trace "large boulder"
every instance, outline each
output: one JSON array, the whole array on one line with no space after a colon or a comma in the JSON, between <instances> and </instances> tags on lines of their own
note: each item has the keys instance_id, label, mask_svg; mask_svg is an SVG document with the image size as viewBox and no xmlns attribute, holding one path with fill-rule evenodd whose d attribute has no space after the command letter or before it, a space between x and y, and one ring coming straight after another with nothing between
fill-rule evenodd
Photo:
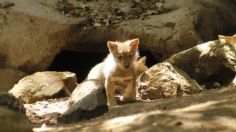
<instances>
[{"instance_id":1,"label":"large boulder","mask_svg":"<svg viewBox=\"0 0 236 132\"><path fill-rule=\"evenodd\" d=\"M62 91L68 95L72 94L71 93L77 85L77 79L75 74L70 72L57 72L49 71L47 72L38 72L31 75L27 76L22 79L10 90L9 89L9 93L13 95L19 100L24 103L30 103L34 102L38 100L41 100L45 98L52 98L59 94Z\"/></svg>"},{"instance_id":2,"label":"large boulder","mask_svg":"<svg viewBox=\"0 0 236 132\"><path fill-rule=\"evenodd\" d=\"M94 20L95 21L100 18L113 22L112 17L117 18L121 18L118 23L111 26L102 26L94 28L89 27L76 35L79 41L77 44L72 44L66 49L76 50L80 52L85 51L100 52L98 51L108 52L105 44L107 40L124 40L136 37L140 38L141 43L140 48L142 50L150 50L156 58L165 59L176 53L194 46L203 41L216 39L218 34L231 34L235 33L236 27L236 16L233 14L236 10L236 6L234 2L230 0L223 1L219 0L197 0L199 1L191 0L186 1L184 0L166 0L162 3L159 1L155 1L150 7L145 0L141 1L135 1L129 0L125 2L114 2L110 8L114 10L114 12L101 11L97 14L92 11L92 15L96 14ZM88 2L87 6L95 10L98 6L103 9L108 6L105 1L104 4L99 3L99 5L93 6L88 5L93 2ZM137 10L137 14L133 14L134 18L129 19L127 15L132 14L132 12L138 5L141 9ZM114 15L110 18L102 17L107 15L105 13ZM155 10L152 9L153 5L156 5ZM118 11L121 15L115 16ZM95 34L97 35L90 35Z\"/></svg>"},{"instance_id":3,"label":"large boulder","mask_svg":"<svg viewBox=\"0 0 236 132\"><path fill-rule=\"evenodd\" d=\"M5 92L6 92L11 89L14 85L15 84L23 77L27 74L19 70L9 69L1 69L0 67L0 91Z\"/></svg>"},{"instance_id":4,"label":"large boulder","mask_svg":"<svg viewBox=\"0 0 236 132\"><path fill-rule=\"evenodd\" d=\"M0 35L1 33L0 42L0 53L5 59L1 62L4 67L9 67L20 70L34 72L40 70L45 70L50 64L54 58L68 42L72 36L71 31L72 33L75 28L79 28L84 20L83 18L69 18L55 10L56 0L51 0L53 1L47 3L46 1L43 2L39 0L21 0L23 1L15 0L11 0L15 5L0 11Z\"/></svg>"},{"instance_id":5,"label":"large boulder","mask_svg":"<svg viewBox=\"0 0 236 132\"><path fill-rule=\"evenodd\" d=\"M10 67L14 69L19 69L25 71L33 71L44 70L50 65L54 58L62 49L75 50L82 52L107 52L107 48L105 44L107 40L125 40L135 37L139 37L141 41L141 50L149 50L158 58L166 58L175 53L194 46L200 41L216 38L218 34L232 33L236 28L236 17L234 13L236 10L233 0L197 0L199 1L191 0L187 1L183 0L167 0L164 2L157 1L151 4L151 8L147 7L148 2L136 1L117 2L104 0L98 1L88 1L84 4L79 1L71 0L62 1L54 0L49 1L33 0L11 0L13 6L0 10L0 37L0 58L4 58L1 65L4 67ZM71 17L67 17L71 10L79 15ZM103 18L108 24L100 24L96 21L102 21ZM104 15L111 18L104 18Z\"/></svg>"},{"instance_id":6,"label":"large boulder","mask_svg":"<svg viewBox=\"0 0 236 132\"><path fill-rule=\"evenodd\" d=\"M177 67L187 73L191 78L195 79L200 83L205 84L210 82L214 84L215 83L217 83L221 85L228 84L234 79L236 71L236 52L234 46L230 43L226 41L214 40L216 41L211 41L201 44L189 49L176 54L172 56L168 59L166 61ZM211 88L211 83L210 86Z\"/></svg>"},{"instance_id":7,"label":"large boulder","mask_svg":"<svg viewBox=\"0 0 236 132\"><path fill-rule=\"evenodd\" d=\"M162 62L164 63L160 63L153 66L142 74L138 80L139 84L138 89L138 96L139 96L141 100L145 100L149 99L152 100L162 98L171 97L184 96L199 92L201 91L201 88L196 81L192 79L184 72L171 64L167 62Z\"/></svg>"}]
</instances>

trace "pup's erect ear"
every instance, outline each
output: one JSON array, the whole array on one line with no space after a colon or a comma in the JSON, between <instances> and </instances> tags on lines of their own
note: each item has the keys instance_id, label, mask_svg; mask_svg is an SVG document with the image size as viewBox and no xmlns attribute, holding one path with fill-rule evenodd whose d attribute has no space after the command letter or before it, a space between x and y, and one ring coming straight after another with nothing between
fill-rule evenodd
<instances>
[{"instance_id":1,"label":"pup's erect ear","mask_svg":"<svg viewBox=\"0 0 236 132\"><path fill-rule=\"evenodd\" d=\"M139 44L139 39L133 39L131 40L130 41L130 45L132 49L137 49Z\"/></svg>"},{"instance_id":2,"label":"pup's erect ear","mask_svg":"<svg viewBox=\"0 0 236 132\"><path fill-rule=\"evenodd\" d=\"M113 50L117 48L117 43L112 41L108 41L107 44L107 45L109 49L109 50Z\"/></svg>"},{"instance_id":3,"label":"pup's erect ear","mask_svg":"<svg viewBox=\"0 0 236 132\"><path fill-rule=\"evenodd\" d=\"M222 40L228 42L230 44L236 44L236 36L228 36L218 35L218 38L221 42Z\"/></svg>"},{"instance_id":4,"label":"pup's erect ear","mask_svg":"<svg viewBox=\"0 0 236 132\"><path fill-rule=\"evenodd\" d=\"M228 41L226 40L227 38L227 36L222 35L218 35L218 39L219 41L224 43Z\"/></svg>"},{"instance_id":5,"label":"pup's erect ear","mask_svg":"<svg viewBox=\"0 0 236 132\"><path fill-rule=\"evenodd\" d=\"M139 63L146 64L146 56L143 57L138 60Z\"/></svg>"},{"instance_id":6,"label":"pup's erect ear","mask_svg":"<svg viewBox=\"0 0 236 132\"><path fill-rule=\"evenodd\" d=\"M234 36L226 38L226 41L231 44L236 44L236 36Z\"/></svg>"}]
</instances>

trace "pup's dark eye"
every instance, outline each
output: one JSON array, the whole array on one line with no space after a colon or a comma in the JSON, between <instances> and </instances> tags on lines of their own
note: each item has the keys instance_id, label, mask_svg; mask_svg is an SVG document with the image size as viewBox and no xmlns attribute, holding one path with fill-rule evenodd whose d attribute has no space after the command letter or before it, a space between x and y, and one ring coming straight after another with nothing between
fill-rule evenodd
<instances>
[{"instance_id":1,"label":"pup's dark eye","mask_svg":"<svg viewBox=\"0 0 236 132\"><path fill-rule=\"evenodd\" d=\"M130 53L129 57L131 58L132 56Z\"/></svg>"},{"instance_id":2,"label":"pup's dark eye","mask_svg":"<svg viewBox=\"0 0 236 132\"><path fill-rule=\"evenodd\" d=\"M118 59L121 59L123 57L119 56L118 55Z\"/></svg>"}]
</instances>

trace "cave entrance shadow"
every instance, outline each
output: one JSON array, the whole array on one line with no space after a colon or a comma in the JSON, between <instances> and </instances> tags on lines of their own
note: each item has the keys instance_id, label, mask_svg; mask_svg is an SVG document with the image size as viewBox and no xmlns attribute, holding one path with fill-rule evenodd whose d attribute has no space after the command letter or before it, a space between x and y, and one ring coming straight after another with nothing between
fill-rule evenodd
<instances>
[{"instance_id":1,"label":"cave entrance shadow","mask_svg":"<svg viewBox=\"0 0 236 132\"><path fill-rule=\"evenodd\" d=\"M68 71L76 73L77 77L78 83L82 82L87 76L92 67L99 63L103 61L106 56L107 56L108 52L106 53L103 52L99 53L89 53L72 51L68 50L63 50L65 51L62 51L56 56L51 64L48 69L50 71ZM147 61L146 63L148 67L152 66L152 65L156 64L156 60L152 53L148 51L141 51L140 54L142 56L147 56Z\"/></svg>"},{"instance_id":2,"label":"cave entrance shadow","mask_svg":"<svg viewBox=\"0 0 236 132\"><path fill-rule=\"evenodd\" d=\"M82 82L86 77L91 68L95 65L100 62L106 57L107 53L88 53L72 51L62 51L55 57L52 63L49 68L50 71L68 71L76 73L78 82Z\"/></svg>"}]
</instances>

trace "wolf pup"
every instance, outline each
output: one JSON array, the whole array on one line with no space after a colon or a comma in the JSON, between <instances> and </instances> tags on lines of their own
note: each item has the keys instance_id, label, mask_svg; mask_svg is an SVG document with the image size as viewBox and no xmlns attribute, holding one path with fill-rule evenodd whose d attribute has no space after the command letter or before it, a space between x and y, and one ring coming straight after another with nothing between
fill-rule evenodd
<instances>
[{"instance_id":1,"label":"wolf pup","mask_svg":"<svg viewBox=\"0 0 236 132\"><path fill-rule=\"evenodd\" d=\"M232 35L234 36L228 36L218 35L219 40L225 42L225 41L230 44L236 49L236 34Z\"/></svg>"},{"instance_id":2,"label":"wolf pup","mask_svg":"<svg viewBox=\"0 0 236 132\"><path fill-rule=\"evenodd\" d=\"M87 78L88 80L93 79L101 80L102 83L105 87L107 99L107 104L111 106L113 106L117 104L115 97L115 93L116 89L115 88L120 86L121 83L124 89L123 96L123 100L127 101L132 100L136 100L136 78L135 63L137 63L136 65L138 66L137 60L139 56L138 50L139 40L137 39L133 39L123 42L118 42L108 41L107 44L110 53L108 55L103 62L97 64L94 68L93 67L89 73Z\"/></svg>"}]
</instances>

